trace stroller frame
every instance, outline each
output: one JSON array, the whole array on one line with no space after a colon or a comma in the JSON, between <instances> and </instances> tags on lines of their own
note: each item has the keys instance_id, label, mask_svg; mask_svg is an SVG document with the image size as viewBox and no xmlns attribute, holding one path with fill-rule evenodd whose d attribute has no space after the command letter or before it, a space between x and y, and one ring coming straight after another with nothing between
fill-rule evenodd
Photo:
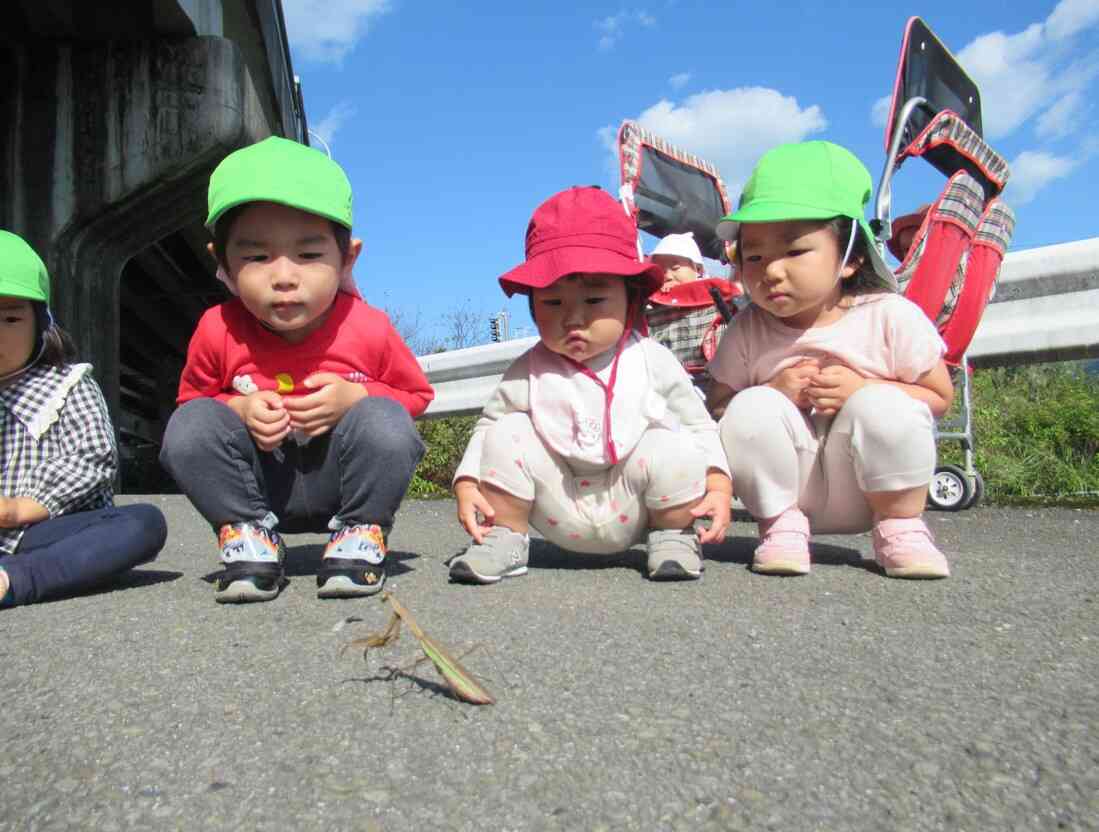
<instances>
[{"instance_id":1,"label":"stroller frame","mask_svg":"<svg viewBox=\"0 0 1099 832\"><path fill-rule=\"evenodd\" d=\"M984 494L984 481L975 466L970 368L966 351L995 286L1003 256L1014 229L1014 215L998 196L1009 178L1008 164L984 142L981 132L980 91L953 56L919 17L912 17L905 28L885 140L886 158L875 202L875 218L872 222L879 248L891 238L892 177L908 156L921 156L950 180L941 195L925 212L910 250L897 255L902 261L897 277L910 281L903 291L936 323L948 347L946 362L961 375L960 418L937 425L936 439L961 442L965 466L943 465L936 468L928 493L931 506L945 510L961 510L976 504ZM927 264L920 266L921 257L930 256ZM940 232L932 243L932 232Z\"/></svg>"}]
</instances>

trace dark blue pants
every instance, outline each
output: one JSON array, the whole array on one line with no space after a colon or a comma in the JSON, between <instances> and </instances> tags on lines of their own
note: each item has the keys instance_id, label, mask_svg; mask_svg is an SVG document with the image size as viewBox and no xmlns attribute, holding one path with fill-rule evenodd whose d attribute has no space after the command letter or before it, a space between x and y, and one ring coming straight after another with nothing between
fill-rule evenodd
<instances>
[{"instance_id":1,"label":"dark blue pants","mask_svg":"<svg viewBox=\"0 0 1099 832\"><path fill-rule=\"evenodd\" d=\"M261 452L238 415L221 401L201 397L181 405L173 414L166 429L159 460L200 513L215 530L228 523L262 520L269 511L278 516L280 532L324 532L333 516L348 525L373 524L389 529L425 449L409 413L396 401L383 397L367 397L356 403L330 431L300 446L290 438L275 452Z\"/></svg>"},{"instance_id":2,"label":"dark blue pants","mask_svg":"<svg viewBox=\"0 0 1099 832\"><path fill-rule=\"evenodd\" d=\"M15 554L0 558L0 566L9 574L14 604L29 604L52 596L77 592L107 578L154 559L164 544L167 532L165 519L157 507L146 504L135 504L74 513L46 520L28 527Z\"/></svg>"}]
</instances>

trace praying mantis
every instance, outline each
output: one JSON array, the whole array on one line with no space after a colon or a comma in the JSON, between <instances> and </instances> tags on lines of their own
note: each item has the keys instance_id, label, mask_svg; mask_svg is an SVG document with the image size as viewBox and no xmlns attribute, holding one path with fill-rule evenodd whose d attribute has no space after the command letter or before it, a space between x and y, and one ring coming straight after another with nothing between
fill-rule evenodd
<instances>
[{"instance_id":1,"label":"praying mantis","mask_svg":"<svg viewBox=\"0 0 1099 832\"><path fill-rule=\"evenodd\" d=\"M475 705L495 704L495 698L454 658L444 648L421 629L409 611L389 592L383 592L381 596L383 603L388 602L393 611L385 629L380 633L353 640L342 646L341 653L350 647L363 647L364 660L370 649L385 647L399 638L402 620L419 644L425 656L416 662L426 659L431 661L453 695L460 700Z\"/></svg>"}]
</instances>

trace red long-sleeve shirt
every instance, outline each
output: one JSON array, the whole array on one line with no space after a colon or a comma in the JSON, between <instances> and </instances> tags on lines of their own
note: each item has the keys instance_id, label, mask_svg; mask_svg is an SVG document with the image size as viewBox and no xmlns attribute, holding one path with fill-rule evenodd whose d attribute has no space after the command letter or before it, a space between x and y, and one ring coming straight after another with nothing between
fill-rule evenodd
<instances>
[{"instance_id":1,"label":"red long-sleeve shirt","mask_svg":"<svg viewBox=\"0 0 1099 832\"><path fill-rule=\"evenodd\" d=\"M236 298L205 311L192 336L176 402L180 404L202 396L223 401L259 390L273 390L285 396L306 395L313 391L303 385L306 378L316 373L331 372L363 385L369 395L390 397L405 407L414 418L423 412L435 395L416 359L384 313L341 291L323 324L299 343L291 343L264 327Z\"/></svg>"}]
</instances>

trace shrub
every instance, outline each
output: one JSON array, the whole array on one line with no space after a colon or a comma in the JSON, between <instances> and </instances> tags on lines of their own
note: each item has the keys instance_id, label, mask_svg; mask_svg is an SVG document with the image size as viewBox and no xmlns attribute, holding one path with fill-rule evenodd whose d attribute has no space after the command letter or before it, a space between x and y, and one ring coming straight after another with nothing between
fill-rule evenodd
<instances>
[{"instance_id":1,"label":"shrub","mask_svg":"<svg viewBox=\"0 0 1099 832\"><path fill-rule=\"evenodd\" d=\"M442 419L420 420L417 424L418 431L427 448L425 455L415 473L407 496L418 498L441 497L449 496L451 480L467 444L478 416L457 416Z\"/></svg>"},{"instance_id":2,"label":"shrub","mask_svg":"<svg viewBox=\"0 0 1099 832\"><path fill-rule=\"evenodd\" d=\"M991 501L1034 500L1055 500L1059 502L1099 503L1099 377L1085 373L1081 364L1067 363L977 370L972 375L975 465L986 483L986 498ZM959 443L944 441L939 444L940 462L962 464L963 456Z\"/></svg>"}]
</instances>

